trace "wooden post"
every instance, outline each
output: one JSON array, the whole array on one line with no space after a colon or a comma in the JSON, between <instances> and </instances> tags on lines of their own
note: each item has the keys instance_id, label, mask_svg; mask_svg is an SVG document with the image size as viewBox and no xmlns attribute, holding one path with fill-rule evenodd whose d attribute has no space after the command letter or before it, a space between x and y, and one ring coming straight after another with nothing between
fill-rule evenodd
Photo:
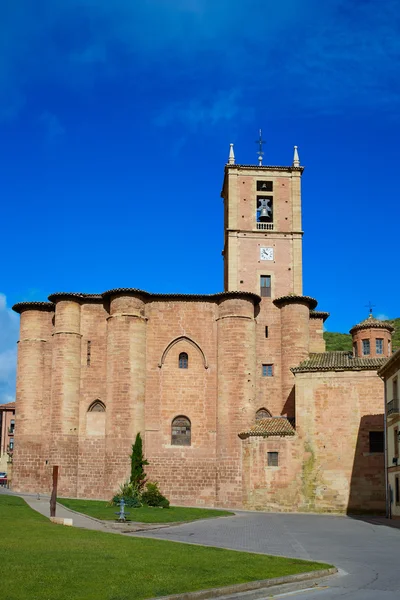
<instances>
[{"instance_id":1,"label":"wooden post","mask_svg":"<svg viewBox=\"0 0 400 600\"><path fill-rule=\"evenodd\" d=\"M53 466L53 483L51 496L50 501L50 517L55 517L56 515L56 509L57 491L58 475L58 471L59 467L57 466Z\"/></svg>"}]
</instances>

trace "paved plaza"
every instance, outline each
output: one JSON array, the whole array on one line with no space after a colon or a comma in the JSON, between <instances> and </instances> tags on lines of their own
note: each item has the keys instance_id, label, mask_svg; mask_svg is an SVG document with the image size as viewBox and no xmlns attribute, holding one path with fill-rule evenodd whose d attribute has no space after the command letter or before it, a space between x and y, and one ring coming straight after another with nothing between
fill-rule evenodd
<instances>
[{"instance_id":1,"label":"paved plaza","mask_svg":"<svg viewBox=\"0 0 400 600\"><path fill-rule=\"evenodd\" d=\"M329 579L326 589L298 592L293 595L301 600L332 600L336 599L367 600L400 600L400 528L387 526L387 520L382 518L363 520L337 516L238 512L235 517L199 521L180 525L149 533L139 533L135 535L228 548L233 549L323 561L334 564L340 570L340 574Z\"/></svg>"}]
</instances>

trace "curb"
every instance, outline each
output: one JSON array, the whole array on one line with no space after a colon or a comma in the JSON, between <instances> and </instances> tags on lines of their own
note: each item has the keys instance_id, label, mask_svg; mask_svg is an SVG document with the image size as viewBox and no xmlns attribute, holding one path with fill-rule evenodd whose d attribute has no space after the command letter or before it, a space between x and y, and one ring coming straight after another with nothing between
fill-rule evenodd
<instances>
[{"instance_id":1,"label":"curb","mask_svg":"<svg viewBox=\"0 0 400 600\"><path fill-rule=\"evenodd\" d=\"M211 588L194 592L158 597L153 598L149 600L201 600L209 599L241 593L255 591L265 591L276 586L282 586L285 584L294 584L303 582L316 584L317 580L339 573L336 567L332 568L309 572L269 579L252 581L247 583L231 585L225 587Z\"/></svg>"}]
</instances>

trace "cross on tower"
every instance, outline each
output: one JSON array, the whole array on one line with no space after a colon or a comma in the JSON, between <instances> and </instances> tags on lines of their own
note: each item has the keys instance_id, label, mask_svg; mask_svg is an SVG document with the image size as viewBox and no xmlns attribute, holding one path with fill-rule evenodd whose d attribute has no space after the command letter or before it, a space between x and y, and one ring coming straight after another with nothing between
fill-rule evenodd
<instances>
[{"instance_id":1,"label":"cross on tower","mask_svg":"<svg viewBox=\"0 0 400 600\"><path fill-rule=\"evenodd\" d=\"M372 309L377 305L373 305L370 300L367 305L365 305L368 309L369 307L369 314L371 318L372 316Z\"/></svg>"},{"instance_id":2,"label":"cross on tower","mask_svg":"<svg viewBox=\"0 0 400 600\"><path fill-rule=\"evenodd\" d=\"M255 143L259 145L259 149L257 153L258 155L259 166L263 165L262 164L263 156L264 154L263 149L263 145L265 142L266 141L262 140L262 131L260 128L259 133L259 138Z\"/></svg>"}]
</instances>

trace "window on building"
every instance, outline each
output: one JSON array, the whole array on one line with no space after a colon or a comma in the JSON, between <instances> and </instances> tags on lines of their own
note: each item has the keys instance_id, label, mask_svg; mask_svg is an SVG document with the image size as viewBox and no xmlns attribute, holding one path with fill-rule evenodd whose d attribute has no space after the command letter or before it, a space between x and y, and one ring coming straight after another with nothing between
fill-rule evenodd
<instances>
[{"instance_id":1,"label":"window on building","mask_svg":"<svg viewBox=\"0 0 400 600\"><path fill-rule=\"evenodd\" d=\"M398 426L393 429L393 433L394 451L394 455L393 453L394 458L399 458L399 440L398 436L399 432Z\"/></svg>"},{"instance_id":2,"label":"window on building","mask_svg":"<svg viewBox=\"0 0 400 600\"><path fill-rule=\"evenodd\" d=\"M256 420L264 419L265 418L269 418L272 416L270 412L266 409L264 408L260 408L256 413Z\"/></svg>"},{"instance_id":3,"label":"window on building","mask_svg":"<svg viewBox=\"0 0 400 600\"><path fill-rule=\"evenodd\" d=\"M362 352L364 356L369 355L370 355L370 340L368 339L363 339L362 342Z\"/></svg>"},{"instance_id":4,"label":"window on building","mask_svg":"<svg viewBox=\"0 0 400 600\"><path fill-rule=\"evenodd\" d=\"M369 434L369 452L372 453L383 453L384 451L384 432L382 431L370 431Z\"/></svg>"},{"instance_id":5,"label":"window on building","mask_svg":"<svg viewBox=\"0 0 400 600\"><path fill-rule=\"evenodd\" d=\"M272 466L276 467L279 466L279 453L277 452L268 452L267 454L268 466Z\"/></svg>"},{"instance_id":6,"label":"window on building","mask_svg":"<svg viewBox=\"0 0 400 600\"><path fill-rule=\"evenodd\" d=\"M382 355L383 353L383 339L377 338L376 341L376 354L378 355Z\"/></svg>"},{"instance_id":7,"label":"window on building","mask_svg":"<svg viewBox=\"0 0 400 600\"><path fill-rule=\"evenodd\" d=\"M395 478L395 501L396 505L399 505L400 503L400 491L399 478L397 475Z\"/></svg>"},{"instance_id":8,"label":"window on building","mask_svg":"<svg viewBox=\"0 0 400 600\"><path fill-rule=\"evenodd\" d=\"M14 439L12 438L10 438L9 443L9 450L12 451L14 447Z\"/></svg>"},{"instance_id":9,"label":"window on building","mask_svg":"<svg viewBox=\"0 0 400 600\"><path fill-rule=\"evenodd\" d=\"M174 418L172 422L171 440L171 444L174 445L191 446L191 422L187 417L183 416L179 416Z\"/></svg>"},{"instance_id":10,"label":"window on building","mask_svg":"<svg viewBox=\"0 0 400 600\"><path fill-rule=\"evenodd\" d=\"M12 418L10 422L9 433L13 434L14 433L15 425L15 420L13 419Z\"/></svg>"},{"instance_id":11,"label":"window on building","mask_svg":"<svg viewBox=\"0 0 400 600\"><path fill-rule=\"evenodd\" d=\"M182 369L187 369L188 367L188 354L184 352L183 352L179 354L179 368Z\"/></svg>"},{"instance_id":12,"label":"window on building","mask_svg":"<svg viewBox=\"0 0 400 600\"><path fill-rule=\"evenodd\" d=\"M268 192L272 192L273 190L273 182L271 181L257 181L257 191Z\"/></svg>"},{"instance_id":13,"label":"window on building","mask_svg":"<svg viewBox=\"0 0 400 600\"><path fill-rule=\"evenodd\" d=\"M271 364L263 364L262 367L262 376L265 377L272 377L273 375L273 365Z\"/></svg>"},{"instance_id":14,"label":"window on building","mask_svg":"<svg viewBox=\"0 0 400 600\"><path fill-rule=\"evenodd\" d=\"M271 297L271 276L267 275L262 275L260 278L260 293L261 297Z\"/></svg>"},{"instance_id":15,"label":"window on building","mask_svg":"<svg viewBox=\"0 0 400 600\"><path fill-rule=\"evenodd\" d=\"M393 399L397 400L398 398L398 380L397 375L395 378L394 376L392 383L392 387Z\"/></svg>"},{"instance_id":16,"label":"window on building","mask_svg":"<svg viewBox=\"0 0 400 600\"><path fill-rule=\"evenodd\" d=\"M267 339L269 334L268 327L269 326L265 326L265 336Z\"/></svg>"},{"instance_id":17,"label":"window on building","mask_svg":"<svg viewBox=\"0 0 400 600\"><path fill-rule=\"evenodd\" d=\"M89 407L88 412L105 412L106 408L105 409L105 404L99 400L95 400Z\"/></svg>"}]
</instances>

